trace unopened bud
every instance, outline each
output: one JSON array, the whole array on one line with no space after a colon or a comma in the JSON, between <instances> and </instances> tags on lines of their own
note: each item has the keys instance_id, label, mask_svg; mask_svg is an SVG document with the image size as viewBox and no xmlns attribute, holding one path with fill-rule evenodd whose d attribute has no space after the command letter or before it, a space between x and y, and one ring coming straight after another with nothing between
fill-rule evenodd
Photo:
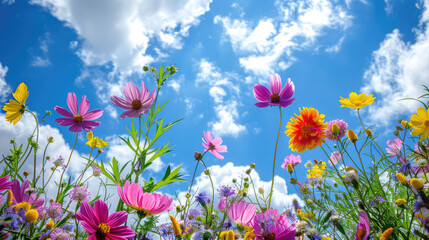
<instances>
[{"instance_id":1,"label":"unopened bud","mask_svg":"<svg viewBox=\"0 0 429 240\"><path fill-rule=\"evenodd\" d=\"M400 126L398 124L396 127L396 130L401 131L405 130Z\"/></svg>"},{"instance_id":2,"label":"unopened bud","mask_svg":"<svg viewBox=\"0 0 429 240\"><path fill-rule=\"evenodd\" d=\"M397 130L395 130L393 134L396 136L399 136L399 131Z\"/></svg>"},{"instance_id":3,"label":"unopened bud","mask_svg":"<svg viewBox=\"0 0 429 240\"><path fill-rule=\"evenodd\" d=\"M246 182L243 184L245 188L248 188L249 187L249 183Z\"/></svg>"},{"instance_id":4,"label":"unopened bud","mask_svg":"<svg viewBox=\"0 0 429 240\"><path fill-rule=\"evenodd\" d=\"M250 179L247 177L245 177L244 180L246 182Z\"/></svg>"},{"instance_id":5,"label":"unopened bud","mask_svg":"<svg viewBox=\"0 0 429 240\"><path fill-rule=\"evenodd\" d=\"M46 111L46 115L51 115L51 111L47 110Z\"/></svg>"},{"instance_id":6,"label":"unopened bud","mask_svg":"<svg viewBox=\"0 0 429 240\"><path fill-rule=\"evenodd\" d=\"M294 170L292 165L291 164L287 164L287 171L291 174L292 174Z\"/></svg>"},{"instance_id":7,"label":"unopened bud","mask_svg":"<svg viewBox=\"0 0 429 240\"><path fill-rule=\"evenodd\" d=\"M145 72L149 70L149 68L146 64L144 67L143 65L143 69Z\"/></svg>"},{"instance_id":8,"label":"unopened bud","mask_svg":"<svg viewBox=\"0 0 429 240\"><path fill-rule=\"evenodd\" d=\"M153 67L151 67L150 70L151 72L155 72L157 70Z\"/></svg>"},{"instance_id":9,"label":"unopened bud","mask_svg":"<svg viewBox=\"0 0 429 240\"><path fill-rule=\"evenodd\" d=\"M365 129L365 133L368 137L372 137L373 133L370 129Z\"/></svg>"},{"instance_id":10,"label":"unopened bud","mask_svg":"<svg viewBox=\"0 0 429 240\"><path fill-rule=\"evenodd\" d=\"M198 160L196 161L201 160L202 156L203 155L199 152L195 152L194 155L195 160Z\"/></svg>"},{"instance_id":11,"label":"unopened bud","mask_svg":"<svg viewBox=\"0 0 429 240\"><path fill-rule=\"evenodd\" d=\"M247 197L247 193L245 191L242 195L243 197Z\"/></svg>"},{"instance_id":12,"label":"unopened bud","mask_svg":"<svg viewBox=\"0 0 429 240\"><path fill-rule=\"evenodd\" d=\"M263 193L264 195L264 189L261 187L258 188L258 193L262 195Z\"/></svg>"},{"instance_id":13,"label":"unopened bud","mask_svg":"<svg viewBox=\"0 0 429 240\"><path fill-rule=\"evenodd\" d=\"M290 178L290 183L293 184L297 184L297 180L294 178Z\"/></svg>"},{"instance_id":14,"label":"unopened bud","mask_svg":"<svg viewBox=\"0 0 429 240\"><path fill-rule=\"evenodd\" d=\"M356 143L358 139L358 137L354 131L350 129L348 130L347 131L347 135L349 139L352 143Z\"/></svg>"},{"instance_id":15,"label":"unopened bud","mask_svg":"<svg viewBox=\"0 0 429 240\"><path fill-rule=\"evenodd\" d=\"M28 171L24 171L23 174L25 177L29 176L30 173Z\"/></svg>"},{"instance_id":16,"label":"unopened bud","mask_svg":"<svg viewBox=\"0 0 429 240\"><path fill-rule=\"evenodd\" d=\"M51 136L46 140L50 143L53 143L54 139L53 136Z\"/></svg>"},{"instance_id":17,"label":"unopened bud","mask_svg":"<svg viewBox=\"0 0 429 240\"><path fill-rule=\"evenodd\" d=\"M336 182L333 184L335 188L336 186L337 188L338 184Z\"/></svg>"},{"instance_id":18,"label":"unopened bud","mask_svg":"<svg viewBox=\"0 0 429 240\"><path fill-rule=\"evenodd\" d=\"M334 146L335 150L337 148L337 144L334 144L333 148Z\"/></svg>"},{"instance_id":19,"label":"unopened bud","mask_svg":"<svg viewBox=\"0 0 429 240\"><path fill-rule=\"evenodd\" d=\"M231 181L234 183L238 182L237 181L235 178Z\"/></svg>"},{"instance_id":20,"label":"unopened bud","mask_svg":"<svg viewBox=\"0 0 429 240\"><path fill-rule=\"evenodd\" d=\"M175 72L177 71L175 67L176 66L171 66L170 69L171 74L177 73Z\"/></svg>"},{"instance_id":21,"label":"unopened bud","mask_svg":"<svg viewBox=\"0 0 429 240\"><path fill-rule=\"evenodd\" d=\"M315 164L318 164L318 160L316 159L313 160Z\"/></svg>"},{"instance_id":22,"label":"unopened bud","mask_svg":"<svg viewBox=\"0 0 429 240\"><path fill-rule=\"evenodd\" d=\"M185 197L189 199L191 197L191 193L187 193L186 192Z\"/></svg>"},{"instance_id":23,"label":"unopened bud","mask_svg":"<svg viewBox=\"0 0 429 240\"><path fill-rule=\"evenodd\" d=\"M204 174L209 175L210 173L211 172L207 169L205 169L204 172Z\"/></svg>"},{"instance_id":24,"label":"unopened bud","mask_svg":"<svg viewBox=\"0 0 429 240\"><path fill-rule=\"evenodd\" d=\"M248 176L251 172L251 169L250 168L246 170L245 172Z\"/></svg>"},{"instance_id":25,"label":"unopened bud","mask_svg":"<svg viewBox=\"0 0 429 240\"><path fill-rule=\"evenodd\" d=\"M255 163L250 163L250 168L253 169L255 168Z\"/></svg>"},{"instance_id":26,"label":"unopened bud","mask_svg":"<svg viewBox=\"0 0 429 240\"><path fill-rule=\"evenodd\" d=\"M101 154L105 152L101 149L98 149L98 153Z\"/></svg>"}]
</instances>

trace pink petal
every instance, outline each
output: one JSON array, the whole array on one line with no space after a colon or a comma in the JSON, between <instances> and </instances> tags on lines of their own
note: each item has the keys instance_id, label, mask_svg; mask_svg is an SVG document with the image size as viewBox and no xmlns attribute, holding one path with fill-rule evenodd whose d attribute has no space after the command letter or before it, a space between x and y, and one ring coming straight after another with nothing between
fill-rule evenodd
<instances>
[{"instance_id":1,"label":"pink petal","mask_svg":"<svg viewBox=\"0 0 429 240\"><path fill-rule=\"evenodd\" d=\"M140 91L134 83L130 82L128 82L124 87L125 96L128 102L132 102L133 100L140 99Z\"/></svg>"},{"instance_id":2,"label":"pink petal","mask_svg":"<svg viewBox=\"0 0 429 240\"><path fill-rule=\"evenodd\" d=\"M94 120L102 116L103 112L103 110L99 109L95 109L97 110L93 110L83 115L82 114L83 120L85 120L89 121Z\"/></svg>"},{"instance_id":3,"label":"pink petal","mask_svg":"<svg viewBox=\"0 0 429 240\"><path fill-rule=\"evenodd\" d=\"M116 106L123 109L132 109L131 105L132 104L123 99L116 96L111 96L110 98L112 103Z\"/></svg>"},{"instance_id":4,"label":"pink petal","mask_svg":"<svg viewBox=\"0 0 429 240\"><path fill-rule=\"evenodd\" d=\"M207 143L211 143L213 140L212 136L210 131L208 131L204 133L205 138L207 142Z\"/></svg>"},{"instance_id":5,"label":"pink petal","mask_svg":"<svg viewBox=\"0 0 429 240\"><path fill-rule=\"evenodd\" d=\"M264 86L259 84L255 84L254 89L253 87L254 97L259 101L270 101L271 99L271 92Z\"/></svg>"},{"instance_id":6,"label":"pink petal","mask_svg":"<svg viewBox=\"0 0 429 240\"><path fill-rule=\"evenodd\" d=\"M281 99L287 99L291 98L294 93L295 89L295 87L292 81L291 81L289 77L288 80L286 84L282 90L279 95Z\"/></svg>"},{"instance_id":7,"label":"pink petal","mask_svg":"<svg viewBox=\"0 0 429 240\"><path fill-rule=\"evenodd\" d=\"M117 227L111 227L109 237L112 235L118 237L122 237L126 239L131 238L135 236L135 233L130 227L126 226L121 226Z\"/></svg>"},{"instance_id":8,"label":"pink petal","mask_svg":"<svg viewBox=\"0 0 429 240\"><path fill-rule=\"evenodd\" d=\"M141 81L141 89L140 98L139 98L141 102L145 101L148 96L149 96L149 92L147 88L146 89L145 85L143 81Z\"/></svg>"},{"instance_id":9,"label":"pink petal","mask_svg":"<svg viewBox=\"0 0 429 240\"><path fill-rule=\"evenodd\" d=\"M283 100L279 102L280 106L282 107L286 107L293 103L295 99L296 98L294 98L284 101Z\"/></svg>"},{"instance_id":10,"label":"pink petal","mask_svg":"<svg viewBox=\"0 0 429 240\"><path fill-rule=\"evenodd\" d=\"M257 102L259 103L255 103L255 107L256 106L260 108L268 107L269 105L269 103L267 102Z\"/></svg>"},{"instance_id":11,"label":"pink petal","mask_svg":"<svg viewBox=\"0 0 429 240\"><path fill-rule=\"evenodd\" d=\"M213 139L212 144L216 146L220 145L222 143L222 139L219 137L215 137L217 138Z\"/></svg>"},{"instance_id":12,"label":"pink petal","mask_svg":"<svg viewBox=\"0 0 429 240\"><path fill-rule=\"evenodd\" d=\"M68 111L65 109L61 107L57 106L53 108L55 109L54 110L61 115L69 118L73 118L73 114Z\"/></svg>"},{"instance_id":13,"label":"pink petal","mask_svg":"<svg viewBox=\"0 0 429 240\"><path fill-rule=\"evenodd\" d=\"M225 158L216 151L209 150L210 154L211 153L219 159L223 159Z\"/></svg>"},{"instance_id":14,"label":"pink petal","mask_svg":"<svg viewBox=\"0 0 429 240\"><path fill-rule=\"evenodd\" d=\"M281 90L282 84L280 76L277 73L275 77L272 74L270 77L270 86L271 92L272 94L276 93L279 94Z\"/></svg>"},{"instance_id":15,"label":"pink petal","mask_svg":"<svg viewBox=\"0 0 429 240\"><path fill-rule=\"evenodd\" d=\"M99 199L95 202L94 207L94 212L98 219L99 223L108 223L108 217L109 219L108 213L109 215L108 208L107 204L103 201Z\"/></svg>"},{"instance_id":16,"label":"pink petal","mask_svg":"<svg viewBox=\"0 0 429 240\"><path fill-rule=\"evenodd\" d=\"M68 93L67 100L67 104L69 108L73 114L74 115L78 115L78 107L76 95L75 93Z\"/></svg>"},{"instance_id":17,"label":"pink petal","mask_svg":"<svg viewBox=\"0 0 429 240\"><path fill-rule=\"evenodd\" d=\"M216 151L220 153L228 152L227 151L227 146L226 145L223 145L216 147Z\"/></svg>"},{"instance_id":18,"label":"pink petal","mask_svg":"<svg viewBox=\"0 0 429 240\"><path fill-rule=\"evenodd\" d=\"M140 113L137 111L133 109L126 111L120 115L121 119L124 119L126 117L136 117L136 118L140 116Z\"/></svg>"},{"instance_id":19,"label":"pink petal","mask_svg":"<svg viewBox=\"0 0 429 240\"><path fill-rule=\"evenodd\" d=\"M98 218L94 215L94 211L90 205L85 200L80 207L80 212L76 214L76 218L78 221L85 222L92 228L96 230L97 229L100 222L98 222Z\"/></svg>"},{"instance_id":20,"label":"pink petal","mask_svg":"<svg viewBox=\"0 0 429 240\"><path fill-rule=\"evenodd\" d=\"M69 118L57 118L59 119L55 119L55 120L59 125L64 126L69 126L75 124L74 120Z\"/></svg>"},{"instance_id":21,"label":"pink petal","mask_svg":"<svg viewBox=\"0 0 429 240\"><path fill-rule=\"evenodd\" d=\"M108 220L108 224L111 228L124 224L127 220L128 215L126 211L119 211L121 212L116 212L109 216Z\"/></svg>"},{"instance_id":22,"label":"pink petal","mask_svg":"<svg viewBox=\"0 0 429 240\"><path fill-rule=\"evenodd\" d=\"M88 100L87 99L85 94L82 98L80 105L79 114L82 116L87 112L90 106L90 101Z\"/></svg>"},{"instance_id":23,"label":"pink petal","mask_svg":"<svg viewBox=\"0 0 429 240\"><path fill-rule=\"evenodd\" d=\"M82 130L82 129L81 125L74 123L69 129L69 131L74 132L81 132Z\"/></svg>"}]
</instances>

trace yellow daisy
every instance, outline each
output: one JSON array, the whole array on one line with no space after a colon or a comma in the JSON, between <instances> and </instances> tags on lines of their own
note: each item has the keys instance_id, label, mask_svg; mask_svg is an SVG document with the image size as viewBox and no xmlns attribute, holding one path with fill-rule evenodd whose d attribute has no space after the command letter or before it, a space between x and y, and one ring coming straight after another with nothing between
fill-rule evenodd
<instances>
[{"instance_id":1,"label":"yellow daisy","mask_svg":"<svg viewBox=\"0 0 429 240\"><path fill-rule=\"evenodd\" d=\"M422 107L417 109L417 114L413 114L411 117L411 123L414 128L414 129L411 133L411 135L421 135L420 140L421 141L422 141L429 137L429 109L427 110L426 110Z\"/></svg>"},{"instance_id":2,"label":"yellow daisy","mask_svg":"<svg viewBox=\"0 0 429 240\"><path fill-rule=\"evenodd\" d=\"M17 100L10 99L8 103L5 103L5 104L2 109L7 112L5 117L7 121L14 124L15 125L21 118L24 112L26 107L25 104L26 100L28 97L29 93L27 89L27 86L23 83L21 83L13 94L13 97Z\"/></svg>"},{"instance_id":3,"label":"yellow daisy","mask_svg":"<svg viewBox=\"0 0 429 240\"><path fill-rule=\"evenodd\" d=\"M107 146L108 146L108 142L104 142L103 139L97 138L99 137L94 137L92 131L91 131L87 133L87 140L89 141L85 143L90 146L92 148L96 147L101 149Z\"/></svg>"},{"instance_id":4,"label":"yellow daisy","mask_svg":"<svg viewBox=\"0 0 429 240\"><path fill-rule=\"evenodd\" d=\"M372 94L368 96L364 93L358 94L354 92L352 92L349 94L349 98L347 98L339 97L342 99L338 101L342 104L341 107L346 107L354 109L359 109L364 107L373 103L375 99Z\"/></svg>"}]
</instances>

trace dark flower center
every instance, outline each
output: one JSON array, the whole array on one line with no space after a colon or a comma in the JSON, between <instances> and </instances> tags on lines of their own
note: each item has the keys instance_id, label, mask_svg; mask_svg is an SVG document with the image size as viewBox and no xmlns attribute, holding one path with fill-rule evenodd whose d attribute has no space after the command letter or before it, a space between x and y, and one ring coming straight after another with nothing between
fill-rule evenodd
<instances>
[{"instance_id":1,"label":"dark flower center","mask_svg":"<svg viewBox=\"0 0 429 240\"><path fill-rule=\"evenodd\" d=\"M100 237L105 237L106 235L110 233L110 229L109 225L105 223L100 223L102 224L98 225L97 231L97 235L102 236Z\"/></svg>"},{"instance_id":2,"label":"dark flower center","mask_svg":"<svg viewBox=\"0 0 429 240\"><path fill-rule=\"evenodd\" d=\"M280 101L280 97L278 93L275 93L271 95L271 102L276 103L278 103Z\"/></svg>"},{"instance_id":3,"label":"dark flower center","mask_svg":"<svg viewBox=\"0 0 429 240\"><path fill-rule=\"evenodd\" d=\"M133 100L131 104L132 108L133 109L135 109L136 110L141 108L142 106L142 105L141 101L136 99L137 100Z\"/></svg>"},{"instance_id":4,"label":"dark flower center","mask_svg":"<svg viewBox=\"0 0 429 240\"><path fill-rule=\"evenodd\" d=\"M429 127L429 120L426 120L424 123L425 126L428 127Z\"/></svg>"},{"instance_id":5,"label":"dark flower center","mask_svg":"<svg viewBox=\"0 0 429 240\"><path fill-rule=\"evenodd\" d=\"M207 149L212 150L216 149L215 148L215 146L211 143L209 143L209 148Z\"/></svg>"},{"instance_id":6,"label":"dark flower center","mask_svg":"<svg viewBox=\"0 0 429 240\"><path fill-rule=\"evenodd\" d=\"M356 233L356 237L357 237L362 240L366 234L366 230L363 228L359 229L358 230Z\"/></svg>"},{"instance_id":7,"label":"dark flower center","mask_svg":"<svg viewBox=\"0 0 429 240\"><path fill-rule=\"evenodd\" d=\"M275 237L275 233L271 232L269 233L265 236L264 240L275 240L276 238Z\"/></svg>"},{"instance_id":8,"label":"dark flower center","mask_svg":"<svg viewBox=\"0 0 429 240\"><path fill-rule=\"evenodd\" d=\"M78 114L79 115L75 115L74 114L73 119L75 123L79 123L79 124L83 123L83 117L82 116Z\"/></svg>"}]
</instances>

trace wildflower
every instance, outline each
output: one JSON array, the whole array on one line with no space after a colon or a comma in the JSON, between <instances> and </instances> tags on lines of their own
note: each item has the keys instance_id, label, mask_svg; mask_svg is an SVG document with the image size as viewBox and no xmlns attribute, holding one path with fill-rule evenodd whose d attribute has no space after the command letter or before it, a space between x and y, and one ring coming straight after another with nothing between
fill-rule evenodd
<instances>
[{"instance_id":1,"label":"wildflower","mask_svg":"<svg viewBox=\"0 0 429 240\"><path fill-rule=\"evenodd\" d=\"M232 204L228 213L228 215L236 224L240 224L243 226L251 226L253 222L253 219L256 213L256 209L255 205L251 204L247 204L243 201L240 202Z\"/></svg>"},{"instance_id":2,"label":"wildflower","mask_svg":"<svg viewBox=\"0 0 429 240\"><path fill-rule=\"evenodd\" d=\"M262 195L264 194L264 189L261 187L258 188L258 193Z\"/></svg>"},{"instance_id":3,"label":"wildflower","mask_svg":"<svg viewBox=\"0 0 429 240\"><path fill-rule=\"evenodd\" d=\"M54 226L55 224L53 220L52 219L47 223L45 224L45 228L49 230L51 230Z\"/></svg>"},{"instance_id":4,"label":"wildflower","mask_svg":"<svg viewBox=\"0 0 429 240\"><path fill-rule=\"evenodd\" d=\"M30 223L33 223L37 221L39 217L39 215L38 211L34 209L29 209L31 210L26 211L25 216L26 221Z\"/></svg>"},{"instance_id":5,"label":"wildflower","mask_svg":"<svg viewBox=\"0 0 429 240\"><path fill-rule=\"evenodd\" d=\"M405 204L407 201L404 199L398 199L394 202L399 206Z\"/></svg>"},{"instance_id":6,"label":"wildflower","mask_svg":"<svg viewBox=\"0 0 429 240\"><path fill-rule=\"evenodd\" d=\"M172 223L172 227L174 231L174 233L176 236L180 236L182 233L181 227L180 226L178 222L174 216L170 215L170 219Z\"/></svg>"},{"instance_id":7,"label":"wildflower","mask_svg":"<svg viewBox=\"0 0 429 240\"><path fill-rule=\"evenodd\" d=\"M196 201L201 204L204 203L208 202L209 200L209 198L208 198L206 193L204 192L203 192L199 193L199 194L195 196Z\"/></svg>"},{"instance_id":8,"label":"wildflower","mask_svg":"<svg viewBox=\"0 0 429 240\"><path fill-rule=\"evenodd\" d=\"M47 214L50 218L55 219L60 219L63 213L63 209L61 208L61 204L53 202L51 202L49 208L47 210Z\"/></svg>"},{"instance_id":9,"label":"wildflower","mask_svg":"<svg viewBox=\"0 0 429 240\"><path fill-rule=\"evenodd\" d=\"M91 166L93 170L93 175L96 177L102 176L101 175L102 172L101 169L93 165Z\"/></svg>"},{"instance_id":10,"label":"wildflower","mask_svg":"<svg viewBox=\"0 0 429 240\"><path fill-rule=\"evenodd\" d=\"M227 204L225 200L226 199L221 198L223 199L220 199L218 206L218 209L221 210L225 209Z\"/></svg>"},{"instance_id":11,"label":"wildflower","mask_svg":"<svg viewBox=\"0 0 429 240\"><path fill-rule=\"evenodd\" d=\"M56 228L51 232L50 237L51 240L71 240L73 239L67 231L61 228Z\"/></svg>"},{"instance_id":12,"label":"wildflower","mask_svg":"<svg viewBox=\"0 0 429 240\"><path fill-rule=\"evenodd\" d=\"M126 223L128 215L126 211L116 212L109 216L109 212L107 204L103 200L98 199L94 204L94 208L91 207L88 202L84 201L80 208L80 212L76 214L76 219L81 222L84 229L90 235L88 239L130 239L135 236L135 232L128 226L120 226L125 223Z\"/></svg>"},{"instance_id":13,"label":"wildflower","mask_svg":"<svg viewBox=\"0 0 429 240\"><path fill-rule=\"evenodd\" d=\"M235 235L233 231L231 230L227 231L225 231L221 232L219 239L222 240L233 240L235 239Z\"/></svg>"},{"instance_id":14,"label":"wildflower","mask_svg":"<svg viewBox=\"0 0 429 240\"><path fill-rule=\"evenodd\" d=\"M382 197L380 196L376 196L374 200L370 202L369 206L373 206L377 204L375 203L379 203L387 201Z\"/></svg>"},{"instance_id":15,"label":"wildflower","mask_svg":"<svg viewBox=\"0 0 429 240\"><path fill-rule=\"evenodd\" d=\"M322 177L323 171L324 173L323 169L322 169L317 165L316 165L311 169L307 170L308 176L307 174L307 178L318 178Z\"/></svg>"},{"instance_id":16,"label":"wildflower","mask_svg":"<svg viewBox=\"0 0 429 240\"><path fill-rule=\"evenodd\" d=\"M414 128L412 132L411 131L411 135L421 135L420 140L421 141L422 141L429 137L429 109L427 110L426 111L423 107L417 109L417 114L413 114L411 117L411 124L412 124Z\"/></svg>"},{"instance_id":17,"label":"wildflower","mask_svg":"<svg viewBox=\"0 0 429 240\"><path fill-rule=\"evenodd\" d=\"M99 137L94 137L92 131L89 131L86 136L88 141L85 143L88 145L92 148L94 148L96 147L101 149L107 147L109 143L108 142L104 142L103 139L97 138Z\"/></svg>"},{"instance_id":18,"label":"wildflower","mask_svg":"<svg viewBox=\"0 0 429 240\"><path fill-rule=\"evenodd\" d=\"M332 152L330 157L329 164L332 165L336 165L338 162L342 157L340 153L338 152Z\"/></svg>"},{"instance_id":19,"label":"wildflower","mask_svg":"<svg viewBox=\"0 0 429 240\"><path fill-rule=\"evenodd\" d=\"M277 73L275 76L271 75L270 80L270 91L264 86L259 84L255 84L254 89L253 87L254 96L259 102L255 104L259 108L270 106L275 106L286 107L292 104L295 98L291 98L294 93L295 89L293 82L288 78L286 85L282 88L282 82L280 77Z\"/></svg>"},{"instance_id":20,"label":"wildflower","mask_svg":"<svg viewBox=\"0 0 429 240\"><path fill-rule=\"evenodd\" d=\"M384 231L380 239L381 240L387 240L390 236L393 231L393 228L388 228L388 229Z\"/></svg>"},{"instance_id":21,"label":"wildflower","mask_svg":"<svg viewBox=\"0 0 429 240\"><path fill-rule=\"evenodd\" d=\"M333 120L329 122L326 130L326 138L333 141L338 140L345 136L345 132L347 129L348 125L345 121L338 119L337 120Z\"/></svg>"},{"instance_id":22,"label":"wildflower","mask_svg":"<svg viewBox=\"0 0 429 240\"><path fill-rule=\"evenodd\" d=\"M8 182L9 180L9 176L3 176L5 177L0 177L0 192L2 192L5 190L11 189L10 188L12 184L12 182Z\"/></svg>"},{"instance_id":23,"label":"wildflower","mask_svg":"<svg viewBox=\"0 0 429 240\"><path fill-rule=\"evenodd\" d=\"M25 178L21 185L18 180L14 180L12 181L11 190L13 197L12 202L16 204L22 203L25 204L25 203L37 210L41 209L41 207L43 207L44 202L44 198L35 199L37 198L35 194L33 193L25 193L25 189L29 188L29 181Z\"/></svg>"},{"instance_id":24,"label":"wildflower","mask_svg":"<svg viewBox=\"0 0 429 240\"><path fill-rule=\"evenodd\" d=\"M355 239L353 240L367 240L368 237L370 233L370 227L369 220L367 214L363 211L359 213L359 217L360 223L357 225L355 235Z\"/></svg>"},{"instance_id":25,"label":"wildflower","mask_svg":"<svg viewBox=\"0 0 429 240\"><path fill-rule=\"evenodd\" d=\"M8 206L11 206L13 203L13 192L9 189L7 192L7 202L6 202Z\"/></svg>"},{"instance_id":26,"label":"wildflower","mask_svg":"<svg viewBox=\"0 0 429 240\"><path fill-rule=\"evenodd\" d=\"M79 108L78 105L76 95L75 93L68 93L67 100L67 104L71 112L61 107L57 106L53 109L58 113L67 118L59 118L54 120L60 125L63 126L70 126L69 131L74 132L81 132L82 130L89 131L100 125L100 122L94 120L98 118L103 114L103 110L99 109L88 112L90 105L90 101L83 95Z\"/></svg>"},{"instance_id":27,"label":"wildflower","mask_svg":"<svg viewBox=\"0 0 429 240\"><path fill-rule=\"evenodd\" d=\"M202 145L204 146L205 150L205 151L209 151L211 153L219 159L224 159L224 157L218 153L222 153L227 152L227 146L223 145L220 144L222 144L222 140L220 137L216 137L215 139L212 138L210 130L206 132L204 132L204 136Z\"/></svg>"},{"instance_id":28,"label":"wildflower","mask_svg":"<svg viewBox=\"0 0 429 240\"><path fill-rule=\"evenodd\" d=\"M365 133L368 137L372 137L373 136L373 132L369 129L365 129Z\"/></svg>"},{"instance_id":29,"label":"wildflower","mask_svg":"<svg viewBox=\"0 0 429 240\"><path fill-rule=\"evenodd\" d=\"M368 96L364 93L357 95L357 93L353 92L352 91L349 95L349 98L347 98L339 97L342 99L338 101L341 103L341 107L346 107L354 109L359 109L364 107L373 103L375 99L375 96L374 98L372 93Z\"/></svg>"},{"instance_id":30,"label":"wildflower","mask_svg":"<svg viewBox=\"0 0 429 240\"><path fill-rule=\"evenodd\" d=\"M6 117L5 115L6 120L14 125L20 120L25 110L26 106L25 104L28 97L29 93L27 90L27 86L23 83L21 83L17 88L15 92L11 95L17 100L10 99L8 103L7 103L3 106L2 110L6 111Z\"/></svg>"},{"instance_id":31,"label":"wildflower","mask_svg":"<svg viewBox=\"0 0 429 240\"><path fill-rule=\"evenodd\" d=\"M422 179L412 178L410 181L410 185L414 187L417 190L421 189L422 187L423 189L423 181Z\"/></svg>"},{"instance_id":32,"label":"wildflower","mask_svg":"<svg viewBox=\"0 0 429 240\"><path fill-rule=\"evenodd\" d=\"M30 173L28 171L24 171L23 173L24 177L30 176L29 175Z\"/></svg>"},{"instance_id":33,"label":"wildflower","mask_svg":"<svg viewBox=\"0 0 429 240\"><path fill-rule=\"evenodd\" d=\"M332 238L330 237L322 237L321 240L332 240Z\"/></svg>"},{"instance_id":34,"label":"wildflower","mask_svg":"<svg viewBox=\"0 0 429 240\"><path fill-rule=\"evenodd\" d=\"M249 226L245 226L245 230L247 230L247 231L244 235L243 240L248 240L252 239L251 240L255 239L254 231L253 227Z\"/></svg>"},{"instance_id":35,"label":"wildflower","mask_svg":"<svg viewBox=\"0 0 429 240\"><path fill-rule=\"evenodd\" d=\"M304 152L308 149L313 149L322 144L324 140L325 134L325 129L327 128L327 124L323 122L324 120L324 115L318 113L317 109L304 107L302 110L300 108L300 116L295 114L296 119L292 116L286 127L287 129L285 132L287 136L291 137L289 143L289 147L294 151L300 152Z\"/></svg>"},{"instance_id":36,"label":"wildflower","mask_svg":"<svg viewBox=\"0 0 429 240\"><path fill-rule=\"evenodd\" d=\"M287 167L286 168L289 173L292 174L294 170L292 165L291 164L287 164Z\"/></svg>"},{"instance_id":37,"label":"wildflower","mask_svg":"<svg viewBox=\"0 0 429 240\"><path fill-rule=\"evenodd\" d=\"M218 190L220 197L224 197L227 198L231 196L235 193L235 190L231 187L227 185L223 185L220 190L219 188Z\"/></svg>"},{"instance_id":38,"label":"wildflower","mask_svg":"<svg viewBox=\"0 0 429 240\"><path fill-rule=\"evenodd\" d=\"M123 87L124 91L125 99L120 98L116 96L111 96L110 99L113 104L118 107L124 109L128 109L119 116L123 119L126 117L138 117L143 114L148 113L148 111L152 105L154 101L156 93L154 91L150 94L143 81L141 81L141 92L138 88L133 82L129 82Z\"/></svg>"},{"instance_id":39,"label":"wildflower","mask_svg":"<svg viewBox=\"0 0 429 240\"><path fill-rule=\"evenodd\" d=\"M81 187L76 187L69 192L69 197L71 200L72 201L79 201L77 202L89 201L90 197L90 192L83 186Z\"/></svg>"},{"instance_id":40,"label":"wildflower","mask_svg":"<svg viewBox=\"0 0 429 240\"><path fill-rule=\"evenodd\" d=\"M400 154L403 145L403 141L401 139L397 138L396 137L393 141L388 139L387 144L389 147L390 148L386 148L386 152L392 156L390 157L394 157Z\"/></svg>"},{"instance_id":41,"label":"wildflower","mask_svg":"<svg viewBox=\"0 0 429 240\"><path fill-rule=\"evenodd\" d=\"M349 139L352 143L356 143L358 139L358 137L354 131L352 130L347 130L347 135Z\"/></svg>"},{"instance_id":42,"label":"wildflower","mask_svg":"<svg viewBox=\"0 0 429 240\"><path fill-rule=\"evenodd\" d=\"M62 155L59 155L56 160L55 159L52 163L54 164L55 168L62 167L64 170L65 166L64 159Z\"/></svg>"},{"instance_id":43,"label":"wildflower","mask_svg":"<svg viewBox=\"0 0 429 240\"><path fill-rule=\"evenodd\" d=\"M287 169L287 165L290 164L294 167L295 166L301 163L302 161L300 155L296 156L292 154L291 154L285 158L284 161L284 162L281 167L285 169Z\"/></svg>"},{"instance_id":44,"label":"wildflower","mask_svg":"<svg viewBox=\"0 0 429 240\"><path fill-rule=\"evenodd\" d=\"M294 239L296 230L294 226L289 223L288 217L284 214L279 215L278 211L275 209L269 209L264 213L260 213L255 216L254 222L253 226L256 239L271 239L275 240L286 239Z\"/></svg>"},{"instance_id":45,"label":"wildflower","mask_svg":"<svg viewBox=\"0 0 429 240\"><path fill-rule=\"evenodd\" d=\"M117 185L117 189L119 196L124 203L133 208L137 210L138 213L145 215L151 215L158 214L170 210L174 208L173 199L168 197L166 194L162 195L155 193L144 193L141 186L137 183L131 183L127 180L121 190L119 183Z\"/></svg>"},{"instance_id":46,"label":"wildflower","mask_svg":"<svg viewBox=\"0 0 429 240\"><path fill-rule=\"evenodd\" d=\"M404 175L400 173L396 173L396 177L399 179L397 180L403 184L407 184L407 180L405 175L404 177Z\"/></svg>"}]
</instances>

